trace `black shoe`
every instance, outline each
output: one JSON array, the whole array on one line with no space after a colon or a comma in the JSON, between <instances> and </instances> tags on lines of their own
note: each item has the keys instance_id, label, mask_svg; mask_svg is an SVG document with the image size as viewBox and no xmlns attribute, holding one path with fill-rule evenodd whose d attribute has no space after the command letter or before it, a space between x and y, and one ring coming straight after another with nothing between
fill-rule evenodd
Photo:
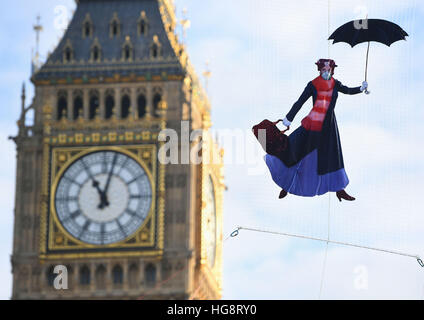
<instances>
[{"instance_id":1,"label":"black shoe","mask_svg":"<svg viewBox=\"0 0 424 320\"><path fill-rule=\"evenodd\" d=\"M347 201L355 201L356 199L348 194L347 194L345 190L341 190L336 193L337 197L341 203L342 199L343 199Z\"/></svg>"},{"instance_id":2,"label":"black shoe","mask_svg":"<svg viewBox=\"0 0 424 320\"><path fill-rule=\"evenodd\" d=\"M283 199L284 198L288 195L287 191L285 191L284 189L280 192L279 199Z\"/></svg>"}]
</instances>

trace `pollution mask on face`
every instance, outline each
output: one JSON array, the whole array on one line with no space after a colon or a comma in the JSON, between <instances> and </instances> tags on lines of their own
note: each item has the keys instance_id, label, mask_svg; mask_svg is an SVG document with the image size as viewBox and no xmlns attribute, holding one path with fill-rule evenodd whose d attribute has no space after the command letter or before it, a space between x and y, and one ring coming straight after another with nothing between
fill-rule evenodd
<instances>
[{"instance_id":1,"label":"pollution mask on face","mask_svg":"<svg viewBox=\"0 0 424 320\"><path fill-rule=\"evenodd\" d=\"M321 74L322 78L326 80L330 80L332 76L330 72L328 71L326 71Z\"/></svg>"}]
</instances>

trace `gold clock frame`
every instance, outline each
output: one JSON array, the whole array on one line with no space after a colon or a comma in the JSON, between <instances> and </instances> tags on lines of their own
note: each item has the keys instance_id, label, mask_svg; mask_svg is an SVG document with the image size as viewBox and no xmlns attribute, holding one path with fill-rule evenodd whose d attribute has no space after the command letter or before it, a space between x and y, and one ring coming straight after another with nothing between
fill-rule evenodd
<instances>
[{"instance_id":1,"label":"gold clock frame","mask_svg":"<svg viewBox=\"0 0 424 320\"><path fill-rule=\"evenodd\" d=\"M205 195L207 184L212 183L212 185L214 196L213 202L214 200L215 213L215 251L213 265L209 262L205 240L205 234L207 227L206 217L205 210L206 206L204 201L202 200L202 213L201 217L202 239L202 258L201 263L208 266L209 269L214 270L217 264L218 252L219 236L218 223L219 225L218 218L219 214L218 209L217 187L218 185L215 178L214 174L211 169L206 169L204 172L202 179L203 179L202 186L202 198L204 197Z\"/></svg>"},{"instance_id":2,"label":"gold clock frame","mask_svg":"<svg viewBox=\"0 0 424 320\"><path fill-rule=\"evenodd\" d=\"M201 185L201 197L200 240L200 263L205 279L208 279L209 284L218 291L220 291L222 287L222 264L223 242L223 190L225 189L223 171L223 154L218 145L214 143L212 137L207 130L204 134L203 155L207 155L209 162L207 160L200 165ZM209 264L207 257L205 242L205 238L206 222L204 209L205 209L204 201L206 189L206 185L211 178L214 190L216 214L216 243L215 262L212 268ZM219 154L219 157L213 158L215 154Z\"/></svg>"},{"instance_id":3,"label":"gold clock frame","mask_svg":"<svg viewBox=\"0 0 424 320\"><path fill-rule=\"evenodd\" d=\"M165 171L164 166L158 162L158 144L125 144L117 146L112 145L96 146L55 146L45 143L44 150L43 185L43 196L41 210L40 260L86 258L111 257L158 256L163 255L164 229L164 177ZM54 195L60 178L69 166L77 159L83 156L96 151L116 151L127 155L136 161L146 172L152 187L152 205L146 219L135 233L123 240L116 243L105 245L95 245L85 243L69 234L58 219L54 204Z\"/></svg>"}]
</instances>

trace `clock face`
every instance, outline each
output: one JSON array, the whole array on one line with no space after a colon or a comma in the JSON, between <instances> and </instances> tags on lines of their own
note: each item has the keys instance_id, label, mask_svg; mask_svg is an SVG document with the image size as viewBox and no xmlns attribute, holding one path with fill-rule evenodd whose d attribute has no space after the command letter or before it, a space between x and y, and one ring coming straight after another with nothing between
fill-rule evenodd
<instances>
[{"instance_id":1,"label":"clock face","mask_svg":"<svg viewBox=\"0 0 424 320\"><path fill-rule=\"evenodd\" d=\"M109 150L90 153L78 159L71 164L62 175L59 180L54 197L54 203L58 219L66 230L74 237L85 243L97 245L105 245L122 241L137 231L146 219L152 204L152 188L151 183L143 167L131 157L123 153Z\"/></svg>"},{"instance_id":2,"label":"clock face","mask_svg":"<svg viewBox=\"0 0 424 320\"><path fill-rule=\"evenodd\" d=\"M206 258L211 268L215 265L216 249L216 237L217 239L216 230L216 208L214 187L213 182L210 175L206 185L205 200L205 206L204 210L205 228L204 237L206 252Z\"/></svg>"}]
</instances>

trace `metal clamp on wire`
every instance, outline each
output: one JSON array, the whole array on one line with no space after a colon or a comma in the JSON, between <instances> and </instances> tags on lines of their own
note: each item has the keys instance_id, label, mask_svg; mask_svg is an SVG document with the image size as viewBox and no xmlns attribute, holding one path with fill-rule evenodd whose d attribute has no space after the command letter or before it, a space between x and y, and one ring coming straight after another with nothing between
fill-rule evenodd
<instances>
[{"instance_id":1,"label":"metal clamp on wire","mask_svg":"<svg viewBox=\"0 0 424 320\"><path fill-rule=\"evenodd\" d=\"M417 259L417 260L420 265L420 266L424 268L424 263L422 259L418 258Z\"/></svg>"},{"instance_id":2,"label":"metal clamp on wire","mask_svg":"<svg viewBox=\"0 0 424 320\"><path fill-rule=\"evenodd\" d=\"M239 227L234 231L232 232L230 236L233 238L237 237L239 234L239 230L241 230L241 227Z\"/></svg>"}]
</instances>

